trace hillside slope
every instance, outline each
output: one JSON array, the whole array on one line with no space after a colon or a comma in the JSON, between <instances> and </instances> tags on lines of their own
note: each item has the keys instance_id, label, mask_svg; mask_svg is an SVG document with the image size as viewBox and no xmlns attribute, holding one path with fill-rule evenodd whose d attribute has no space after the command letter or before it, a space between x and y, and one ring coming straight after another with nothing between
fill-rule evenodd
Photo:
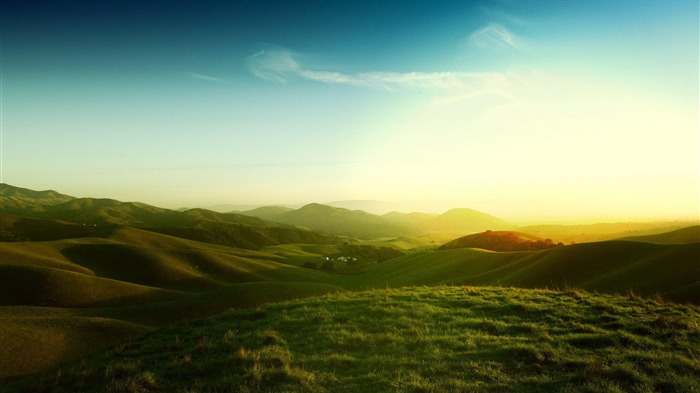
<instances>
[{"instance_id":1,"label":"hillside slope","mask_svg":"<svg viewBox=\"0 0 700 393\"><path fill-rule=\"evenodd\" d=\"M90 236L96 234L99 230L94 227L57 220L43 219L35 219L8 214L0 211L0 241L36 241L55 240Z\"/></svg>"},{"instance_id":2,"label":"hillside slope","mask_svg":"<svg viewBox=\"0 0 700 393\"><path fill-rule=\"evenodd\" d=\"M581 293L482 287L424 287L345 293L230 312L207 319L156 331L103 353L8 387L7 392L90 392L98 386L104 391L160 391L177 392L196 391L373 392L431 392L454 391L483 392L652 392L691 392L700 390L700 366L695 355L700 342L700 308Z\"/></svg>"},{"instance_id":3,"label":"hillside slope","mask_svg":"<svg viewBox=\"0 0 700 393\"><path fill-rule=\"evenodd\" d=\"M270 254L197 242L132 228L110 227L108 231L99 232L101 236L42 242L0 242L0 344L4 348L0 353L0 380L36 371L89 353L154 327L207 316L232 308L254 306L269 302L322 294L337 291L336 278L325 273L279 263L280 257ZM86 334L84 342L79 340L81 334ZM51 347L51 354L45 353Z\"/></svg>"},{"instance_id":4,"label":"hillside slope","mask_svg":"<svg viewBox=\"0 0 700 393\"><path fill-rule=\"evenodd\" d=\"M494 251L529 251L547 249L563 245L562 243L556 244L550 239L544 239L520 232L506 231L489 231L464 236L453 240L439 247L438 250L445 250L459 248L479 248Z\"/></svg>"},{"instance_id":5,"label":"hillside slope","mask_svg":"<svg viewBox=\"0 0 700 393\"><path fill-rule=\"evenodd\" d=\"M660 295L670 300L700 304L700 266L697 262L700 252L700 244L664 245L630 242L602 242L566 246L543 251L502 253L471 249L460 249L432 252L415 253L379 264L367 271L362 287L451 284L482 285L500 285L533 288L564 288L571 287L609 293L624 293L631 291L640 295L651 296Z\"/></svg>"},{"instance_id":6,"label":"hillside slope","mask_svg":"<svg viewBox=\"0 0 700 393\"><path fill-rule=\"evenodd\" d=\"M254 209L240 212L240 214L261 218L261 219L271 221L277 221L278 218L286 213L293 211L294 209L286 207L280 206L264 206Z\"/></svg>"},{"instance_id":7,"label":"hillside slope","mask_svg":"<svg viewBox=\"0 0 700 393\"><path fill-rule=\"evenodd\" d=\"M28 189L14 186L4 183L0 183L0 208L9 213L16 213L21 212L31 206L54 205L66 202L76 198L71 196L65 195L52 190L38 191Z\"/></svg>"},{"instance_id":8,"label":"hillside slope","mask_svg":"<svg viewBox=\"0 0 700 393\"><path fill-rule=\"evenodd\" d=\"M666 244L675 244L696 243L700 243L700 225L698 225L676 230L652 235L625 237L617 240L622 240L653 243Z\"/></svg>"},{"instance_id":9,"label":"hillside slope","mask_svg":"<svg viewBox=\"0 0 700 393\"><path fill-rule=\"evenodd\" d=\"M192 209L185 211L170 210L136 202L123 202L111 199L81 198L71 198L65 202L50 205L44 197L55 192L37 192L25 189L22 193L25 203L20 207L14 207L10 196L0 198L0 241L33 241L65 239L76 237L92 236L101 231L117 226L128 226L141 228L193 240L249 249L258 249L265 246L288 243L304 243L337 244L342 241L337 237L267 221L246 215L233 213L222 213L201 209ZM16 190L11 186L6 186L8 190ZM51 200L57 203L61 198ZM15 195L7 191L7 195Z\"/></svg>"}]
</instances>

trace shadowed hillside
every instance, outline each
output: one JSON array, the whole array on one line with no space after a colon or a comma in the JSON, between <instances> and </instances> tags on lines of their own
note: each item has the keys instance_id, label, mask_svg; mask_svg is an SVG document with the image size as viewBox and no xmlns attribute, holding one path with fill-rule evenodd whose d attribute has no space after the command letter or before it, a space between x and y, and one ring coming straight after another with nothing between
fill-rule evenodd
<instances>
[{"instance_id":1,"label":"shadowed hillside","mask_svg":"<svg viewBox=\"0 0 700 393\"><path fill-rule=\"evenodd\" d=\"M38 241L53 240L91 236L100 231L100 229L82 224L77 224L56 220L51 220L33 219L4 213L0 212L0 241Z\"/></svg>"},{"instance_id":2,"label":"shadowed hillside","mask_svg":"<svg viewBox=\"0 0 700 393\"><path fill-rule=\"evenodd\" d=\"M233 307L247 307L268 302L321 294L338 290L335 278L325 273L278 263L280 256L192 241L131 228L113 227L100 238L83 238L44 242L0 242L0 319L2 323L0 342L4 348L23 348L21 353L4 351L0 352L0 364L13 365L1 368L0 379L35 371L115 343L151 327L214 314ZM82 330L76 326L104 326L104 332L113 332L102 343L91 339L81 342L75 340ZM35 335L43 335L51 347L32 344ZM43 356L47 348L54 348L56 355ZM96 318L103 322L97 325L92 322Z\"/></svg>"}]
</instances>

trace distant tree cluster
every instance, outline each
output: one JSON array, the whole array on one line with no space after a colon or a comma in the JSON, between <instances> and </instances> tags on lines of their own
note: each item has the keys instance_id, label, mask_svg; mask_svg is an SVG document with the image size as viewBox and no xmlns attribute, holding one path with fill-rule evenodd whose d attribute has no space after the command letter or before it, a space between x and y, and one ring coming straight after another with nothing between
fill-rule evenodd
<instances>
[{"instance_id":1,"label":"distant tree cluster","mask_svg":"<svg viewBox=\"0 0 700 393\"><path fill-rule=\"evenodd\" d=\"M524 239L512 232L487 231L485 232L465 236L450 242L437 249L442 250L460 248L479 248L502 252L515 251L531 251L548 249L563 246L563 243L554 243L551 239L539 240L534 240Z\"/></svg>"}]
</instances>

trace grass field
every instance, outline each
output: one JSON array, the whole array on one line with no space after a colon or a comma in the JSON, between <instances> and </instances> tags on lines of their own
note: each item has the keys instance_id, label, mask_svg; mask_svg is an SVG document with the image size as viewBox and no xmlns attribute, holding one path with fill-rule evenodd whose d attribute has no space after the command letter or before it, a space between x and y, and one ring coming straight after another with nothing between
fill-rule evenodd
<instances>
[{"instance_id":1,"label":"grass field","mask_svg":"<svg viewBox=\"0 0 700 393\"><path fill-rule=\"evenodd\" d=\"M276 391L295 392L365 392L370 391L423 392L463 391L478 392L522 392L545 391L580 392L692 392L700 390L700 309L696 306L664 304L642 298L592 294L573 290L562 292L491 287L438 286L348 292L230 312L203 320L162 329L119 345L107 352L88 357L7 388L7 392L136 392L157 391L180 392Z\"/></svg>"},{"instance_id":2,"label":"grass field","mask_svg":"<svg viewBox=\"0 0 700 393\"><path fill-rule=\"evenodd\" d=\"M32 242L0 242L0 347L10 349L0 351L0 379L4 381L59 365L120 343L154 329L203 318L231 309L257 307L265 304L346 291L358 291L411 286L468 285L564 289L568 288L613 294L632 294L657 301L700 304L700 264L696 263L700 250L700 243L669 245L622 241L581 244L534 252L493 252L475 249L431 251L435 237L408 238L351 244L329 245L290 244L267 247L259 251L235 248L183 239L134 228L112 226L100 229L90 237ZM405 255L378 263L370 258L353 265L336 257L356 245L358 251L387 248L402 249ZM335 257L335 271L302 267L304 261L319 260L328 255Z\"/></svg>"}]
</instances>

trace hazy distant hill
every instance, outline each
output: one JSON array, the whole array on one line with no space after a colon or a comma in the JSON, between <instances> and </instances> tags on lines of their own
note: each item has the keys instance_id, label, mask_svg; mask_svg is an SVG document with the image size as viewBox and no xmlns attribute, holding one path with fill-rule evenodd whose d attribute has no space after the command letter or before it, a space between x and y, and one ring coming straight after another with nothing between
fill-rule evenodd
<instances>
[{"instance_id":1,"label":"hazy distant hill","mask_svg":"<svg viewBox=\"0 0 700 393\"><path fill-rule=\"evenodd\" d=\"M536 235L543 238L549 238L556 239L566 244L588 242L594 242L641 236L656 235L698 225L698 221L659 221L655 222L623 222L584 224L556 225L557 224L534 225L522 227L518 230L528 233Z\"/></svg>"},{"instance_id":2,"label":"hazy distant hill","mask_svg":"<svg viewBox=\"0 0 700 393\"><path fill-rule=\"evenodd\" d=\"M363 238L392 237L430 233L452 233L457 234L479 232L487 230L504 230L513 229L514 225L494 216L471 209L453 209L440 215L435 215L417 212L410 213L392 212L379 216L360 210L352 210L334 207L316 203L312 203L296 210L284 207L274 206L264 207L248 211L242 213L272 221L289 224L325 232Z\"/></svg>"},{"instance_id":3,"label":"hazy distant hill","mask_svg":"<svg viewBox=\"0 0 700 393\"><path fill-rule=\"evenodd\" d=\"M622 238L617 240L622 240L644 242L664 244L673 244L696 243L700 242L700 225L688 227L677 230L653 235L641 236L634 236Z\"/></svg>"},{"instance_id":4,"label":"hazy distant hill","mask_svg":"<svg viewBox=\"0 0 700 393\"><path fill-rule=\"evenodd\" d=\"M438 250L446 250L458 248L478 248L495 251L530 251L547 249L563 245L562 243L556 244L550 239L544 239L523 233L510 231L487 231L461 237L445 244L438 248Z\"/></svg>"},{"instance_id":5,"label":"hazy distant hill","mask_svg":"<svg viewBox=\"0 0 700 393\"><path fill-rule=\"evenodd\" d=\"M405 213L394 211L382 215L384 217L393 221L404 225L408 225L416 227L419 227L438 215L418 212Z\"/></svg>"},{"instance_id":6,"label":"hazy distant hill","mask_svg":"<svg viewBox=\"0 0 700 393\"><path fill-rule=\"evenodd\" d=\"M265 206L250 210L239 212L242 214L261 218L262 219L270 221L277 221L278 218L284 214L293 211L294 209L288 207L280 206Z\"/></svg>"},{"instance_id":7,"label":"hazy distant hill","mask_svg":"<svg viewBox=\"0 0 700 393\"><path fill-rule=\"evenodd\" d=\"M268 217L269 220L333 234L365 238L392 237L419 233L416 229L395 222L386 218L359 210L352 210L324 205L316 203L312 203L295 210L277 207L265 207L244 213L248 214Z\"/></svg>"},{"instance_id":8,"label":"hazy distant hill","mask_svg":"<svg viewBox=\"0 0 700 393\"><path fill-rule=\"evenodd\" d=\"M481 232L487 230L510 230L515 229L514 225L509 223L502 219L476 210L465 208L454 208L423 223L423 227L430 232L441 232L468 233Z\"/></svg>"},{"instance_id":9,"label":"hazy distant hill","mask_svg":"<svg viewBox=\"0 0 700 393\"><path fill-rule=\"evenodd\" d=\"M0 183L0 209L9 213L15 213L20 212L27 208L32 206L53 205L63 203L76 198L62 194L52 190L42 191L36 191L24 188L17 187L4 183Z\"/></svg>"},{"instance_id":10,"label":"hazy distant hill","mask_svg":"<svg viewBox=\"0 0 700 393\"><path fill-rule=\"evenodd\" d=\"M352 210L361 210L373 214L380 215L397 208L394 203L372 200L345 200L343 201L338 201L323 203L324 205Z\"/></svg>"}]
</instances>

